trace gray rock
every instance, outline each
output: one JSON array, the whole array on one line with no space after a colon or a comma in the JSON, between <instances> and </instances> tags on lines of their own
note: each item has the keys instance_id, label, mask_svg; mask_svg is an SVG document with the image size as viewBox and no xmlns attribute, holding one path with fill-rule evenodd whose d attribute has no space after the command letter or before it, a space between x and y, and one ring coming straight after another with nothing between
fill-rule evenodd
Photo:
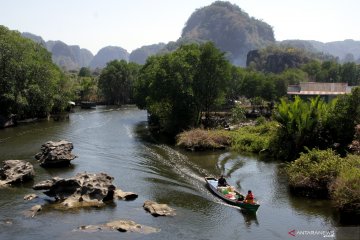
<instances>
[{"instance_id":1,"label":"gray rock","mask_svg":"<svg viewBox=\"0 0 360 240\"><path fill-rule=\"evenodd\" d=\"M27 217L34 217L42 210L42 206L40 205L36 205L34 206L30 209L24 212L24 215Z\"/></svg>"},{"instance_id":2,"label":"gray rock","mask_svg":"<svg viewBox=\"0 0 360 240\"><path fill-rule=\"evenodd\" d=\"M156 216L172 216L176 215L174 211L175 210L171 208L166 204L161 204L148 200L146 202L145 200L143 207L146 211L150 212L151 215Z\"/></svg>"},{"instance_id":3,"label":"gray rock","mask_svg":"<svg viewBox=\"0 0 360 240\"><path fill-rule=\"evenodd\" d=\"M71 178L65 179L57 177L50 180L46 180L39 183L33 186L33 190L48 190L44 192L48 197L53 197L60 202L63 207L68 208L72 208L94 206L102 206L106 201L113 200L114 196L114 192L116 188L112 183L113 179L114 178L104 173L90 174L92 173L80 173L75 176Z\"/></svg>"},{"instance_id":4,"label":"gray rock","mask_svg":"<svg viewBox=\"0 0 360 240\"><path fill-rule=\"evenodd\" d=\"M40 166L45 167L56 167L69 166L71 161L77 157L73 154L71 152L73 148L73 144L70 142L63 140L62 140L58 142L54 142L50 141L42 145L41 150L42 151L38 153L34 156L40 162Z\"/></svg>"},{"instance_id":5,"label":"gray rock","mask_svg":"<svg viewBox=\"0 0 360 240\"><path fill-rule=\"evenodd\" d=\"M127 200L133 200L137 198L138 196L138 195L132 192L124 192L120 189L116 189L118 190L115 190L115 195L118 199Z\"/></svg>"},{"instance_id":6,"label":"gray rock","mask_svg":"<svg viewBox=\"0 0 360 240\"><path fill-rule=\"evenodd\" d=\"M4 161L3 166L0 170L0 186L4 185L13 184L24 182L28 181L33 179L35 172L32 164L28 162L20 160L8 160Z\"/></svg>"},{"instance_id":7,"label":"gray rock","mask_svg":"<svg viewBox=\"0 0 360 240\"><path fill-rule=\"evenodd\" d=\"M24 200L30 201L36 198L37 198L39 197L35 194L28 194L24 196Z\"/></svg>"},{"instance_id":8,"label":"gray rock","mask_svg":"<svg viewBox=\"0 0 360 240\"><path fill-rule=\"evenodd\" d=\"M87 232L104 231L110 231L129 232L133 232L146 234L159 232L161 230L155 228L143 225L138 224L132 221L126 220L117 220L105 224L99 225L94 225L82 226L78 228L78 230Z\"/></svg>"}]
</instances>

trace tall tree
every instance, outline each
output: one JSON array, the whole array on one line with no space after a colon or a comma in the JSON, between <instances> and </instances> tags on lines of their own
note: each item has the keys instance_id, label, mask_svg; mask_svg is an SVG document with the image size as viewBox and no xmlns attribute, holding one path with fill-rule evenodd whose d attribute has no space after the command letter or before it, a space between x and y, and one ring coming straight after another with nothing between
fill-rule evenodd
<instances>
[{"instance_id":1,"label":"tall tree","mask_svg":"<svg viewBox=\"0 0 360 240\"><path fill-rule=\"evenodd\" d=\"M217 100L225 100L218 98L224 97L227 84L229 82L231 75L231 70L229 62L226 59L223 52L216 48L214 44L210 42L208 42L200 46L199 64L197 66L196 72L194 77L193 88L194 94L198 108L206 113L206 116L208 116L210 111L215 104Z\"/></svg>"},{"instance_id":2,"label":"tall tree","mask_svg":"<svg viewBox=\"0 0 360 240\"><path fill-rule=\"evenodd\" d=\"M195 44L182 46L174 52L159 56L150 57L141 70L139 78L136 83L135 91L138 106L147 109L150 115L150 120L160 127L160 131L172 134L177 133L182 130L198 124L199 118L201 112L209 112L219 98L225 96L224 92L226 87L226 83L230 76L230 70L229 63L224 59L224 55L210 43L199 46Z\"/></svg>"},{"instance_id":3,"label":"tall tree","mask_svg":"<svg viewBox=\"0 0 360 240\"><path fill-rule=\"evenodd\" d=\"M132 91L132 87L134 80L137 76L138 70L137 64L133 63L129 64L124 60L115 60L108 63L101 73L99 79L98 86L107 104L113 104L118 105L132 102L131 101Z\"/></svg>"},{"instance_id":4,"label":"tall tree","mask_svg":"<svg viewBox=\"0 0 360 240\"><path fill-rule=\"evenodd\" d=\"M72 86L68 79L51 60L51 55L45 48L29 39L23 38L17 31L12 31L0 25L0 115L17 114L18 118L37 117L45 117L53 110L57 112L63 110L72 96Z\"/></svg>"}]
</instances>

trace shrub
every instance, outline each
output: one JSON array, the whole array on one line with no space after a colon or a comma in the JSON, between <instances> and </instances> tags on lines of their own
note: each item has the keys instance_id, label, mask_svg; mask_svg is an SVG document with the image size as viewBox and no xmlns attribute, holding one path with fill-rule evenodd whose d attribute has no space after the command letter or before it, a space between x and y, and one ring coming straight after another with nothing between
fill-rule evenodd
<instances>
[{"instance_id":1,"label":"shrub","mask_svg":"<svg viewBox=\"0 0 360 240\"><path fill-rule=\"evenodd\" d=\"M230 135L228 131L220 130L210 130L195 129L187 131L178 134L177 139L177 145L189 149L193 150L214 149L221 149L226 147L230 145L231 141Z\"/></svg>"},{"instance_id":2,"label":"shrub","mask_svg":"<svg viewBox=\"0 0 360 240\"><path fill-rule=\"evenodd\" d=\"M232 133L232 149L236 151L242 151L258 153L264 150L269 150L270 142L271 139L277 130L277 126L275 122L264 122L266 123L255 126L247 126L243 127Z\"/></svg>"},{"instance_id":3,"label":"shrub","mask_svg":"<svg viewBox=\"0 0 360 240\"><path fill-rule=\"evenodd\" d=\"M330 188L331 192L331 196L337 205L339 207L343 209L348 209L352 211L356 211L360 212L360 156L350 155L347 158L347 165L341 170L337 179L332 183Z\"/></svg>"},{"instance_id":4,"label":"shrub","mask_svg":"<svg viewBox=\"0 0 360 240\"><path fill-rule=\"evenodd\" d=\"M238 105L236 105L231 111L231 122L234 123L238 123L242 121L246 118L245 115L246 111L245 108L242 107Z\"/></svg>"},{"instance_id":5,"label":"shrub","mask_svg":"<svg viewBox=\"0 0 360 240\"><path fill-rule=\"evenodd\" d=\"M301 153L299 158L287 165L286 169L285 169L289 179L289 185L295 189L304 190L319 192L324 192L328 193L328 188L332 182L334 182L340 171L344 166L346 160L343 159L332 150L331 149L323 150L314 149L306 153Z\"/></svg>"}]
</instances>

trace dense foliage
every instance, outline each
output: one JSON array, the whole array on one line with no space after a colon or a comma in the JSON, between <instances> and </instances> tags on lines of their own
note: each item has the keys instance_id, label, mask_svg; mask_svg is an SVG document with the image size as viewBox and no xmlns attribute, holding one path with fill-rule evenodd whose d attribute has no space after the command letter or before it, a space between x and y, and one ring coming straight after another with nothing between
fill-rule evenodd
<instances>
[{"instance_id":1,"label":"dense foliage","mask_svg":"<svg viewBox=\"0 0 360 240\"><path fill-rule=\"evenodd\" d=\"M51 112L60 112L64 110L68 104L68 101L73 97L72 84L66 76L52 63L50 54L40 45L28 39L24 38L17 32L8 30L8 29L0 25L0 115L7 116L10 114L16 114L19 118L46 117Z\"/></svg>"},{"instance_id":2,"label":"dense foliage","mask_svg":"<svg viewBox=\"0 0 360 240\"><path fill-rule=\"evenodd\" d=\"M327 193L329 185L335 180L339 173L343 165L343 159L333 151L329 149L327 150L322 150L314 149L306 153L302 153L299 158L292 162L287 166L286 170L289 180L289 185L294 188L306 189L310 189L317 192L323 192Z\"/></svg>"},{"instance_id":3,"label":"dense foliage","mask_svg":"<svg viewBox=\"0 0 360 240\"><path fill-rule=\"evenodd\" d=\"M226 84L230 76L230 66L225 58L223 53L216 49L212 43L207 43L202 45L195 44L183 46L173 52L159 56L154 56L149 58L141 70L139 78L135 86L135 93L137 105L141 108L146 108L150 116L150 121L160 127L160 131L173 134L190 127L195 126L199 123L201 112L208 113L213 106L224 100Z\"/></svg>"},{"instance_id":4,"label":"dense foliage","mask_svg":"<svg viewBox=\"0 0 360 240\"><path fill-rule=\"evenodd\" d=\"M273 137L278 129L278 126L276 122L263 122L265 123L260 123L255 126L248 126L242 127L232 133L232 139L231 148L236 151L257 153L262 152L268 152L271 148L271 141Z\"/></svg>"},{"instance_id":5,"label":"dense foliage","mask_svg":"<svg viewBox=\"0 0 360 240\"><path fill-rule=\"evenodd\" d=\"M348 164L341 168L338 175L337 179L330 185L331 196L339 207L346 210L355 211L360 212L360 157L355 155L349 155L346 159Z\"/></svg>"},{"instance_id":6,"label":"dense foliage","mask_svg":"<svg viewBox=\"0 0 360 240\"><path fill-rule=\"evenodd\" d=\"M293 159L297 157L300 152L303 152L305 147L311 149L315 147L325 149L335 147L339 153L344 153L354 137L355 131L355 125L359 123L360 117L360 88L354 88L351 94L341 96L329 103L325 103L318 97L314 99L307 100L303 100L299 97L295 97L295 101L289 101L283 98L276 107L273 117L281 126L272 144L273 148L272 150L278 158Z\"/></svg>"},{"instance_id":7,"label":"dense foliage","mask_svg":"<svg viewBox=\"0 0 360 240\"><path fill-rule=\"evenodd\" d=\"M309 101L303 101L300 97L296 96L294 101L288 101L285 99L281 99L280 103L277 105L276 110L273 116L274 118L280 125L279 131L277 133L277 137L273 146L274 150L279 157L292 158L296 157L298 153L303 151L305 147L313 148L319 144L318 137L322 122L322 118L326 116L327 110L327 105L318 97Z\"/></svg>"},{"instance_id":8,"label":"dense foliage","mask_svg":"<svg viewBox=\"0 0 360 240\"><path fill-rule=\"evenodd\" d=\"M133 85L136 78L139 70L139 66L135 63L128 63L124 60L115 60L108 63L101 73L98 82L98 86L106 103L112 105L119 105L128 103L132 102L133 97L132 92Z\"/></svg>"},{"instance_id":9,"label":"dense foliage","mask_svg":"<svg viewBox=\"0 0 360 240\"><path fill-rule=\"evenodd\" d=\"M344 158L342 158L330 149L324 150L313 149L307 153L302 153L298 159L288 164L285 169L288 176L290 186L296 190L302 190L299 192L313 193L313 196L322 195L329 195L336 203L341 208L353 211L360 211L360 157L355 155L349 155Z\"/></svg>"}]
</instances>

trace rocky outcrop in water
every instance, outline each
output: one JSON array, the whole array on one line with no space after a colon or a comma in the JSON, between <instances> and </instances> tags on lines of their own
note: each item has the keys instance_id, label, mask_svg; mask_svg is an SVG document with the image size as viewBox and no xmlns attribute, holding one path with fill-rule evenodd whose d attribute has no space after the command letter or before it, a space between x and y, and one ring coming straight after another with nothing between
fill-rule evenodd
<instances>
[{"instance_id":1,"label":"rocky outcrop in water","mask_svg":"<svg viewBox=\"0 0 360 240\"><path fill-rule=\"evenodd\" d=\"M34 199L39 197L35 194L28 194L24 196L24 200L29 201L30 201Z\"/></svg>"},{"instance_id":2,"label":"rocky outcrop in water","mask_svg":"<svg viewBox=\"0 0 360 240\"><path fill-rule=\"evenodd\" d=\"M148 200L144 202L143 208L151 214L151 215L156 216L172 216L176 215L174 211L175 210L171 208L166 204L161 204Z\"/></svg>"},{"instance_id":3,"label":"rocky outcrop in water","mask_svg":"<svg viewBox=\"0 0 360 240\"><path fill-rule=\"evenodd\" d=\"M71 161L77 157L73 154L71 152L73 148L73 144L70 142L63 140L62 140L58 142L49 141L42 145L41 150L42 151L38 153L34 156L40 162L40 166L45 167L56 167L69 166Z\"/></svg>"},{"instance_id":4,"label":"rocky outcrop in water","mask_svg":"<svg viewBox=\"0 0 360 240\"><path fill-rule=\"evenodd\" d=\"M143 225L138 224L132 221L126 220L117 220L105 224L99 225L94 225L82 226L77 229L77 230L86 232L105 231L110 231L129 232L133 232L146 234L158 232L161 230L155 228Z\"/></svg>"},{"instance_id":5,"label":"rocky outcrop in water","mask_svg":"<svg viewBox=\"0 0 360 240\"><path fill-rule=\"evenodd\" d=\"M0 129L3 128L11 127L16 125L17 124L16 119L16 115L12 114L8 117L5 117L1 115L0 116Z\"/></svg>"},{"instance_id":6,"label":"rocky outcrop in water","mask_svg":"<svg viewBox=\"0 0 360 240\"><path fill-rule=\"evenodd\" d=\"M8 160L4 161L3 166L0 170L0 186L5 185L19 183L28 181L33 179L35 172L32 164L28 162L20 160Z\"/></svg>"},{"instance_id":7,"label":"rocky outcrop in water","mask_svg":"<svg viewBox=\"0 0 360 240\"><path fill-rule=\"evenodd\" d=\"M62 207L67 208L71 208L95 206L98 207L103 206L108 200L113 200L114 196L114 192L116 188L112 183L114 178L104 173L80 173L75 176L71 178L65 179L56 177L52 179L43 181L33 186L33 190L47 190L43 193L50 197L54 197L59 203L60 201Z\"/></svg>"},{"instance_id":8,"label":"rocky outcrop in water","mask_svg":"<svg viewBox=\"0 0 360 240\"><path fill-rule=\"evenodd\" d=\"M36 205L34 206L28 210L25 211L24 214L26 217L34 217L42 210L42 206L40 205Z\"/></svg>"},{"instance_id":9,"label":"rocky outcrop in water","mask_svg":"<svg viewBox=\"0 0 360 240\"><path fill-rule=\"evenodd\" d=\"M115 190L115 195L118 199L125 200L133 200L137 198L139 196L135 193L131 192L124 192L120 189L116 189L118 190Z\"/></svg>"}]
</instances>

